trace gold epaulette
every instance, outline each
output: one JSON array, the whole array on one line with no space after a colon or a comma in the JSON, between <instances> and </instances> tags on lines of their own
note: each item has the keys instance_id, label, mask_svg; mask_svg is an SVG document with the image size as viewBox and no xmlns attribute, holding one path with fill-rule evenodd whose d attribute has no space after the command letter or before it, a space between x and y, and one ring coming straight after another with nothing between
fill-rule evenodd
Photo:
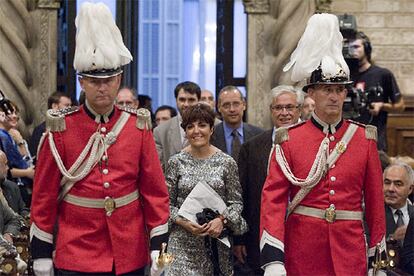
<instances>
[{"instance_id":1,"label":"gold epaulette","mask_svg":"<svg viewBox=\"0 0 414 276\"><path fill-rule=\"evenodd\" d=\"M359 126L364 128L365 130L365 135L367 139L371 139L377 141L377 129L376 127L372 125L368 125L358 122L348 119L347 120L348 122L354 124L355 124Z\"/></svg>"},{"instance_id":2,"label":"gold epaulette","mask_svg":"<svg viewBox=\"0 0 414 276\"><path fill-rule=\"evenodd\" d=\"M64 118L69 115L75 113L79 111L79 107L75 106L71 106L66 108L57 110L49 109L46 114L46 129L52 131L57 132L61 132L65 130L66 128L65 120Z\"/></svg>"},{"instance_id":3,"label":"gold epaulette","mask_svg":"<svg viewBox=\"0 0 414 276\"><path fill-rule=\"evenodd\" d=\"M276 129L275 135L275 139L274 143L276 144L280 144L284 142L289 140L288 130L293 129L304 124L307 121L303 121L287 127L281 127Z\"/></svg>"},{"instance_id":4,"label":"gold epaulette","mask_svg":"<svg viewBox=\"0 0 414 276\"><path fill-rule=\"evenodd\" d=\"M283 127L279 127L281 128L277 128L275 134L275 138L274 143L276 144L280 144L284 142L289 140L288 129L289 128Z\"/></svg>"},{"instance_id":5,"label":"gold epaulette","mask_svg":"<svg viewBox=\"0 0 414 276\"><path fill-rule=\"evenodd\" d=\"M365 134L367 139L371 139L377 141L377 127L376 127L372 125L366 125L365 130Z\"/></svg>"},{"instance_id":6,"label":"gold epaulette","mask_svg":"<svg viewBox=\"0 0 414 276\"><path fill-rule=\"evenodd\" d=\"M136 127L139 129L144 129L151 130L152 128L151 118L151 114L148 109L143 108L139 108L139 109L129 106L119 106L119 110L120 109L126 112L133 114L137 116Z\"/></svg>"}]
</instances>

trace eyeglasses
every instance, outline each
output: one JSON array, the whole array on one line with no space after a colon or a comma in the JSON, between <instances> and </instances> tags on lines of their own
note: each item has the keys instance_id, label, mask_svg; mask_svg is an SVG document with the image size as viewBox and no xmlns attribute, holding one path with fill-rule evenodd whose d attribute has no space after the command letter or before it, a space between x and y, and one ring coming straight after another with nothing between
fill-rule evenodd
<instances>
[{"instance_id":1,"label":"eyeglasses","mask_svg":"<svg viewBox=\"0 0 414 276\"><path fill-rule=\"evenodd\" d=\"M118 101L117 104L121 106L129 106L134 104L134 102L130 101Z\"/></svg>"},{"instance_id":2,"label":"eyeglasses","mask_svg":"<svg viewBox=\"0 0 414 276\"><path fill-rule=\"evenodd\" d=\"M232 107L236 109L240 107L242 104L242 102L228 102L223 104L220 106L224 109L230 109Z\"/></svg>"},{"instance_id":3,"label":"eyeglasses","mask_svg":"<svg viewBox=\"0 0 414 276\"><path fill-rule=\"evenodd\" d=\"M291 112L300 107L300 105L273 105L272 104L271 109L277 112L282 112L284 108L287 112Z\"/></svg>"}]
</instances>

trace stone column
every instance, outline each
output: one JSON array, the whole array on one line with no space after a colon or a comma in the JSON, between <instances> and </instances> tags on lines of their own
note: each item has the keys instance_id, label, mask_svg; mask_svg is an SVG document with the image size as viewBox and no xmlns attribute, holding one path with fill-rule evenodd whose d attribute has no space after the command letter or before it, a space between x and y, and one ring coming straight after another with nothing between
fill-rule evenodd
<instances>
[{"instance_id":1,"label":"stone column","mask_svg":"<svg viewBox=\"0 0 414 276\"><path fill-rule=\"evenodd\" d=\"M288 61L291 54L295 48L305 28L308 19L315 11L316 5L314 0L244 0L245 11L248 15L248 55L247 59L248 63L247 78L248 104L248 121L253 124L267 129L271 127L269 105L271 101L270 90L274 87L281 84L293 84L290 80L290 72L286 73L282 71L283 67Z\"/></svg>"},{"instance_id":2,"label":"stone column","mask_svg":"<svg viewBox=\"0 0 414 276\"><path fill-rule=\"evenodd\" d=\"M57 28L57 10L60 4L55 0L1 0L0 5L0 87L5 96L17 104L21 111L20 128L26 137L34 126L44 120L44 114L47 108L47 97L56 90Z\"/></svg>"},{"instance_id":3,"label":"stone column","mask_svg":"<svg viewBox=\"0 0 414 276\"><path fill-rule=\"evenodd\" d=\"M268 0L243 0L245 11L248 15L247 48L247 69L246 86L248 93L248 99L247 103L248 111L248 121L253 124L264 127L268 121L268 114L267 102L263 95L265 95L264 91L269 91L270 86L267 81L268 70L268 66L265 61L265 46L266 42L265 23L265 15L269 13L270 9L270 4Z\"/></svg>"}]
</instances>

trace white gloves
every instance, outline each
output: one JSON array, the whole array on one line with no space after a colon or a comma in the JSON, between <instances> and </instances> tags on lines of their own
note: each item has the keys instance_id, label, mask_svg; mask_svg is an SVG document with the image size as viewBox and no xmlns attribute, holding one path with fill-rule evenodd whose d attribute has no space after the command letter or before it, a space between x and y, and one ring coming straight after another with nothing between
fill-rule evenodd
<instances>
[{"instance_id":1,"label":"white gloves","mask_svg":"<svg viewBox=\"0 0 414 276\"><path fill-rule=\"evenodd\" d=\"M18 255L15 259L17 264L17 271L23 275L27 268L27 266L26 262L24 262L21 258L19 253Z\"/></svg>"},{"instance_id":2,"label":"white gloves","mask_svg":"<svg viewBox=\"0 0 414 276\"><path fill-rule=\"evenodd\" d=\"M287 274L284 265L280 263L274 263L272 264L266 265L264 269L265 269L264 276L286 276Z\"/></svg>"},{"instance_id":3,"label":"white gloves","mask_svg":"<svg viewBox=\"0 0 414 276\"><path fill-rule=\"evenodd\" d=\"M150 275L153 276L159 276L163 272L164 268L160 268L157 264L156 260L160 253L160 250L152 250L150 254L151 256L151 271Z\"/></svg>"},{"instance_id":4,"label":"white gloves","mask_svg":"<svg viewBox=\"0 0 414 276\"><path fill-rule=\"evenodd\" d=\"M53 262L51 258L37 258L39 259L34 259L33 264L33 270L35 275L38 276L53 276L54 274L53 266Z\"/></svg>"},{"instance_id":5,"label":"white gloves","mask_svg":"<svg viewBox=\"0 0 414 276\"><path fill-rule=\"evenodd\" d=\"M368 270L368 276L385 276L388 274L386 272L382 270L378 270L375 275L373 275L373 270L372 268Z\"/></svg>"}]
</instances>

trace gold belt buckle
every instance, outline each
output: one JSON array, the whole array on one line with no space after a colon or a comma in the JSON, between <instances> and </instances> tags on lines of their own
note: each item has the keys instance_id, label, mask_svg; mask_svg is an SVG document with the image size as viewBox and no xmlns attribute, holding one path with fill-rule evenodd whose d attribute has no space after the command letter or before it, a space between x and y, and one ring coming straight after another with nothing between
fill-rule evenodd
<instances>
[{"instance_id":1,"label":"gold belt buckle","mask_svg":"<svg viewBox=\"0 0 414 276\"><path fill-rule=\"evenodd\" d=\"M107 216L110 216L112 213L116 208L116 204L114 199L108 196L104 198L104 208L106 212Z\"/></svg>"},{"instance_id":2,"label":"gold belt buckle","mask_svg":"<svg viewBox=\"0 0 414 276\"><path fill-rule=\"evenodd\" d=\"M325 214L324 216L326 221L330 223L331 223L335 222L336 218L336 214L335 207L330 207L325 210Z\"/></svg>"}]
</instances>

